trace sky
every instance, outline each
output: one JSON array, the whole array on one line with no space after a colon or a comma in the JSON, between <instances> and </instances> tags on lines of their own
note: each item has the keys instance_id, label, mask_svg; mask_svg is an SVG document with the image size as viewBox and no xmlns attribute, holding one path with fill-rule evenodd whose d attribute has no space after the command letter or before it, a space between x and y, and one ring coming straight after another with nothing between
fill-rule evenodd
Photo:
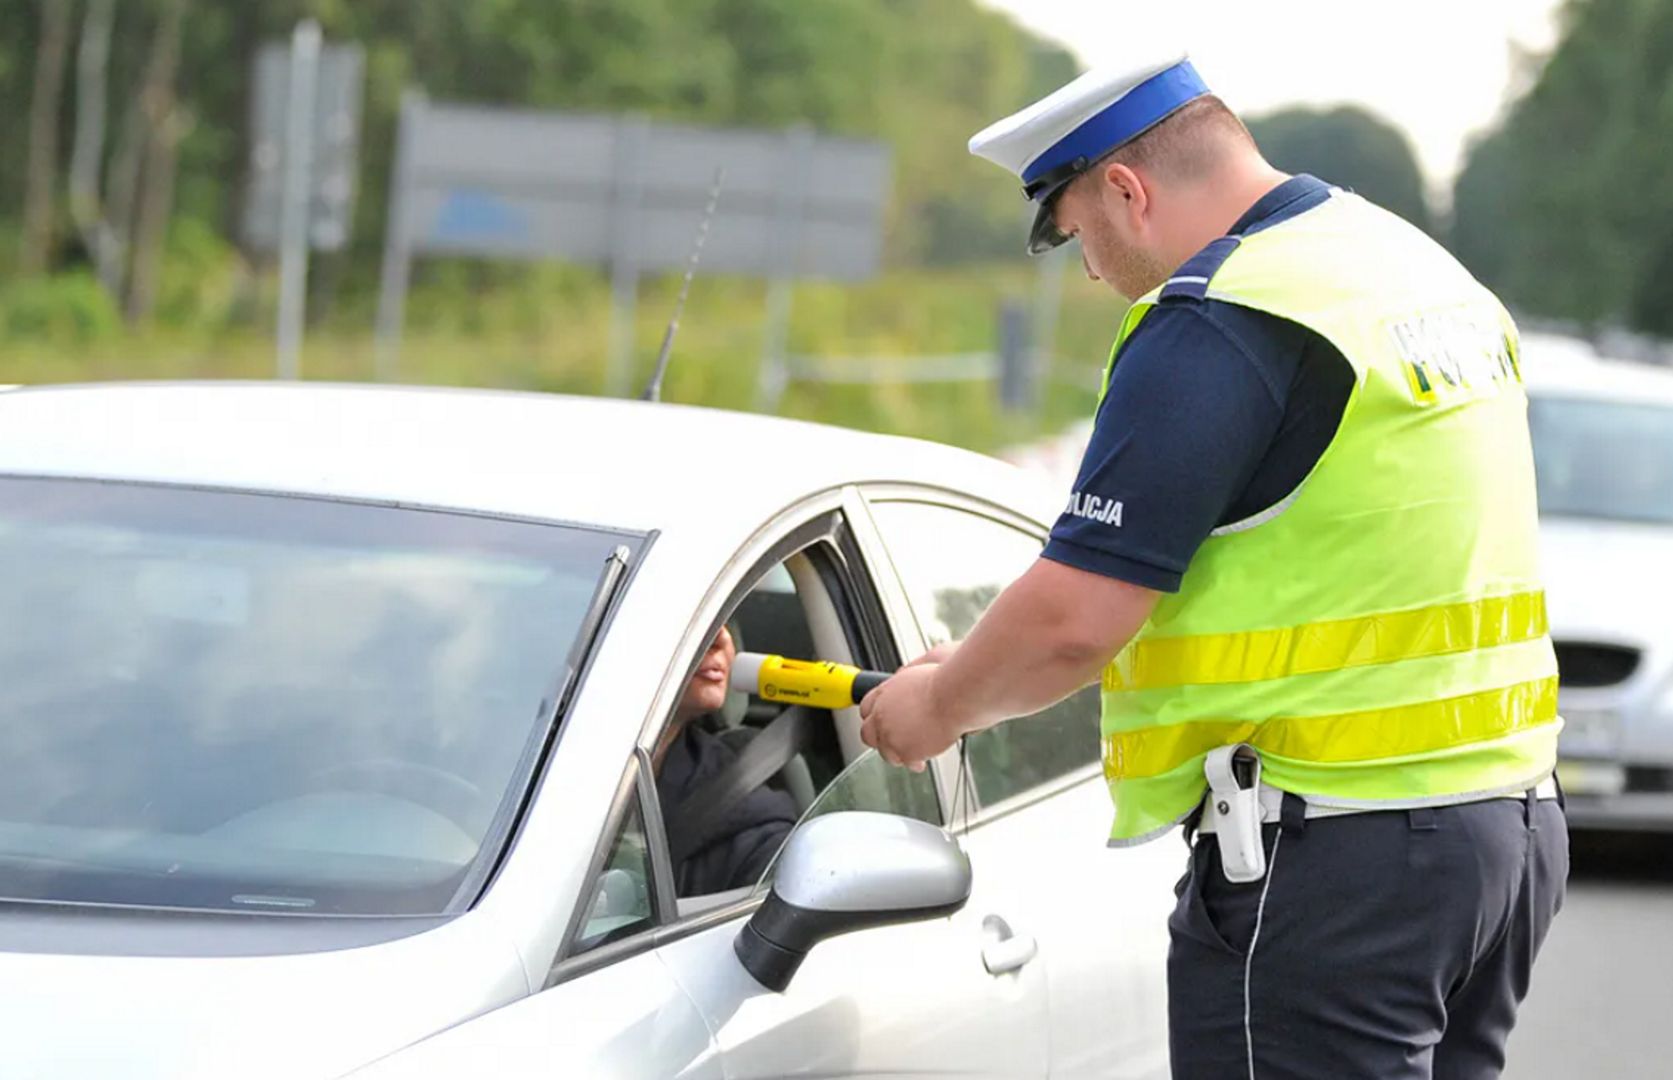
<instances>
[{"instance_id":1,"label":"sky","mask_svg":"<svg viewBox=\"0 0 1673 1080\"><path fill-rule=\"evenodd\" d=\"M1172 24L1208 85L1239 112L1252 116L1289 105L1362 104L1407 131L1432 188L1446 189L1462 163L1469 136L1492 125L1508 96L1520 86L1515 58L1517 50L1543 55L1554 43L1561 0L1405 0L1395 3L1360 0L1194 0L1190 5L1141 3L1136 0L982 0L1046 37L1060 42L1090 67L1113 58L1134 18L1190 11Z\"/></svg>"}]
</instances>

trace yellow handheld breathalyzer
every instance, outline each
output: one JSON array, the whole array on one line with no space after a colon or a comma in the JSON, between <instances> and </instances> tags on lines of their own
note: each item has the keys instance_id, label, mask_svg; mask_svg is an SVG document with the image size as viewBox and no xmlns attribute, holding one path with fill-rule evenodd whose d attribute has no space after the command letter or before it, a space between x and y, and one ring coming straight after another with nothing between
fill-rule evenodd
<instances>
[{"instance_id":1,"label":"yellow handheld breathalyzer","mask_svg":"<svg viewBox=\"0 0 1673 1080\"><path fill-rule=\"evenodd\" d=\"M827 709L839 709L854 706L870 692L887 679L890 675L832 662L794 660L775 655L741 652L736 655L731 671L730 684L733 689L756 695L770 701Z\"/></svg>"}]
</instances>

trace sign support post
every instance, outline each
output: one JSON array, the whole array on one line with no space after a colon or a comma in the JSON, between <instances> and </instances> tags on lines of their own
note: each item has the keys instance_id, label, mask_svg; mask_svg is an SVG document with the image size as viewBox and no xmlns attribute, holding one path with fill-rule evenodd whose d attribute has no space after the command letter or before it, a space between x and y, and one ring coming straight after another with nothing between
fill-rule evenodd
<instances>
[{"instance_id":1,"label":"sign support post","mask_svg":"<svg viewBox=\"0 0 1673 1080\"><path fill-rule=\"evenodd\" d=\"M788 382L788 349L793 287L801 252L803 225L814 140L812 129L799 124L786 134L775 229L779 246L775 267L768 286L766 336L758 394L758 405L763 412L775 412Z\"/></svg>"},{"instance_id":2,"label":"sign support post","mask_svg":"<svg viewBox=\"0 0 1673 1080\"><path fill-rule=\"evenodd\" d=\"M398 123L396 152L391 177L385 244L375 336L375 376L378 382L394 382L399 376L399 358L412 255L408 202L412 186L414 144L427 109L427 98L420 89L408 89L403 95Z\"/></svg>"},{"instance_id":3,"label":"sign support post","mask_svg":"<svg viewBox=\"0 0 1673 1080\"><path fill-rule=\"evenodd\" d=\"M1033 338L1029 352L1030 378L1036 386L1048 380L1055 360L1057 331L1060 320L1065 278L1070 265L1069 245L1063 245L1039 259L1032 317Z\"/></svg>"},{"instance_id":4,"label":"sign support post","mask_svg":"<svg viewBox=\"0 0 1673 1080\"><path fill-rule=\"evenodd\" d=\"M311 18L296 26L290 54L284 189L280 231L281 239L280 287L277 338L277 377L292 380L300 378L300 354L304 328L311 219L312 165L317 83L322 40L321 26Z\"/></svg>"},{"instance_id":5,"label":"sign support post","mask_svg":"<svg viewBox=\"0 0 1673 1080\"><path fill-rule=\"evenodd\" d=\"M606 394L621 398L629 393L633 367L635 322L640 264L640 239L638 225L643 201L645 148L650 134L649 123L642 116L624 119L618 133L616 161L611 255L612 295L609 348L605 384Z\"/></svg>"},{"instance_id":6,"label":"sign support post","mask_svg":"<svg viewBox=\"0 0 1673 1080\"><path fill-rule=\"evenodd\" d=\"M311 19L299 23L288 40L265 43L257 52L252 75L249 172L242 213L242 241L248 250L279 254L279 301L276 321L276 375L284 379L300 378L311 252L342 250L350 240L358 183L358 159L365 63L363 49L353 44L326 45L319 23Z\"/></svg>"}]
</instances>

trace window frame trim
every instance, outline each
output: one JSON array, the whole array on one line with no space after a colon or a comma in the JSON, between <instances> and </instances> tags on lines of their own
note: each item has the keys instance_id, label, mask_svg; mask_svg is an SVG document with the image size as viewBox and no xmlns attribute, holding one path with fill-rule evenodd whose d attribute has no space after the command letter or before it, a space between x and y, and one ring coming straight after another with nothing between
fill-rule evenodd
<instances>
[{"instance_id":1,"label":"window frame trim","mask_svg":"<svg viewBox=\"0 0 1673 1080\"><path fill-rule=\"evenodd\" d=\"M638 540L656 535L660 530L628 527L520 512L476 508L424 501L412 501L383 496L353 495L234 484L215 484L152 479L116 478L75 474L63 474L0 470L0 481L9 480L60 482L117 487L172 490L212 495L236 495L442 514L462 517L541 526L556 526Z\"/></svg>"},{"instance_id":2,"label":"window frame trim","mask_svg":"<svg viewBox=\"0 0 1673 1080\"><path fill-rule=\"evenodd\" d=\"M875 531L889 571L906 605L919 636L919 648L926 648L928 642L912 600L912 593L892 554L884 531L870 511L877 504L912 503L965 514L1005 527L1038 541L1043 547L1050 535L1050 526L1025 514L967 493L928 485L891 482L859 484L859 494L866 507L868 524ZM973 775L963 788L958 784L963 761L957 744L932 762L942 789L943 802L956 816L947 823L960 835L1009 816L1102 775L1101 765L1096 759L1027 789L991 803L983 803Z\"/></svg>"},{"instance_id":3,"label":"window frame trim","mask_svg":"<svg viewBox=\"0 0 1673 1080\"><path fill-rule=\"evenodd\" d=\"M622 835L631 807L638 806L646 837L647 861L652 863L651 874L647 882L651 895L651 918L654 926L662 916L664 889L650 855L651 822L647 814L642 780L646 764L642 754L636 752L625 766L598 842L590 856L581 898L571 912L545 986L552 985L559 968L568 963L586 960L599 953L609 953L619 942L580 952L575 952L581 932L587 923L596 887L616 843ZM634 934L622 939L629 942L640 935Z\"/></svg>"},{"instance_id":4,"label":"window frame trim","mask_svg":"<svg viewBox=\"0 0 1673 1080\"><path fill-rule=\"evenodd\" d=\"M978 797L975 810L969 817L968 829L973 830L1010 816L1086 783L1102 778L1102 764L1095 761L1053 778L1017 794L991 804L981 804Z\"/></svg>"},{"instance_id":5,"label":"window frame trim","mask_svg":"<svg viewBox=\"0 0 1673 1080\"><path fill-rule=\"evenodd\" d=\"M573 672L561 672L554 687L549 715L544 718L542 735L526 774L525 783L495 858L483 874L467 910L474 910L488 894L513 856L562 738L567 732L570 709L585 688L601 643L610 631L627 591L632 587L647 556L661 533L655 530L647 535L637 550L630 550L622 577L615 583L613 595L601 613L581 656L566 657L564 667L573 659L580 661Z\"/></svg>"},{"instance_id":6,"label":"window frame trim","mask_svg":"<svg viewBox=\"0 0 1673 1080\"><path fill-rule=\"evenodd\" d=\"M920 503L971 513L1036 537L1043 545L1049 537L1050 525L1021 512L963 491L924 484L913 484L898 482L875 482L857 486L868 507L879 503L900 502Z\"/></svg>"}]
</instances>

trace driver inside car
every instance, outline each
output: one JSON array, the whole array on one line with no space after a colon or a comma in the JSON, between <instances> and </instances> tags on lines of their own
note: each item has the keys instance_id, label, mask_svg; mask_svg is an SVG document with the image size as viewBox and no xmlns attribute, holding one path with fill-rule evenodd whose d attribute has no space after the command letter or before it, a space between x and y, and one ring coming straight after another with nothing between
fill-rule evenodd
<instances>
[{"instance_id":1,"label":"driver inside car","mask_svg":"<svg viewBox=\"0 0 1673 1080\"><path fill-rule=\"evenodd\" d=\"M686 803L708 781L736 761L739 754L701 721L723 707L736 648L729 630L723 624L688 684L654 755L657 794L666 821L671 825L697 808ZM764 786L749 793L706 833L703 844L674 867L678 895L688 897L752 886L759 880L799 819L798 806L789 794Z\"/></svg>"}]
</instances>

